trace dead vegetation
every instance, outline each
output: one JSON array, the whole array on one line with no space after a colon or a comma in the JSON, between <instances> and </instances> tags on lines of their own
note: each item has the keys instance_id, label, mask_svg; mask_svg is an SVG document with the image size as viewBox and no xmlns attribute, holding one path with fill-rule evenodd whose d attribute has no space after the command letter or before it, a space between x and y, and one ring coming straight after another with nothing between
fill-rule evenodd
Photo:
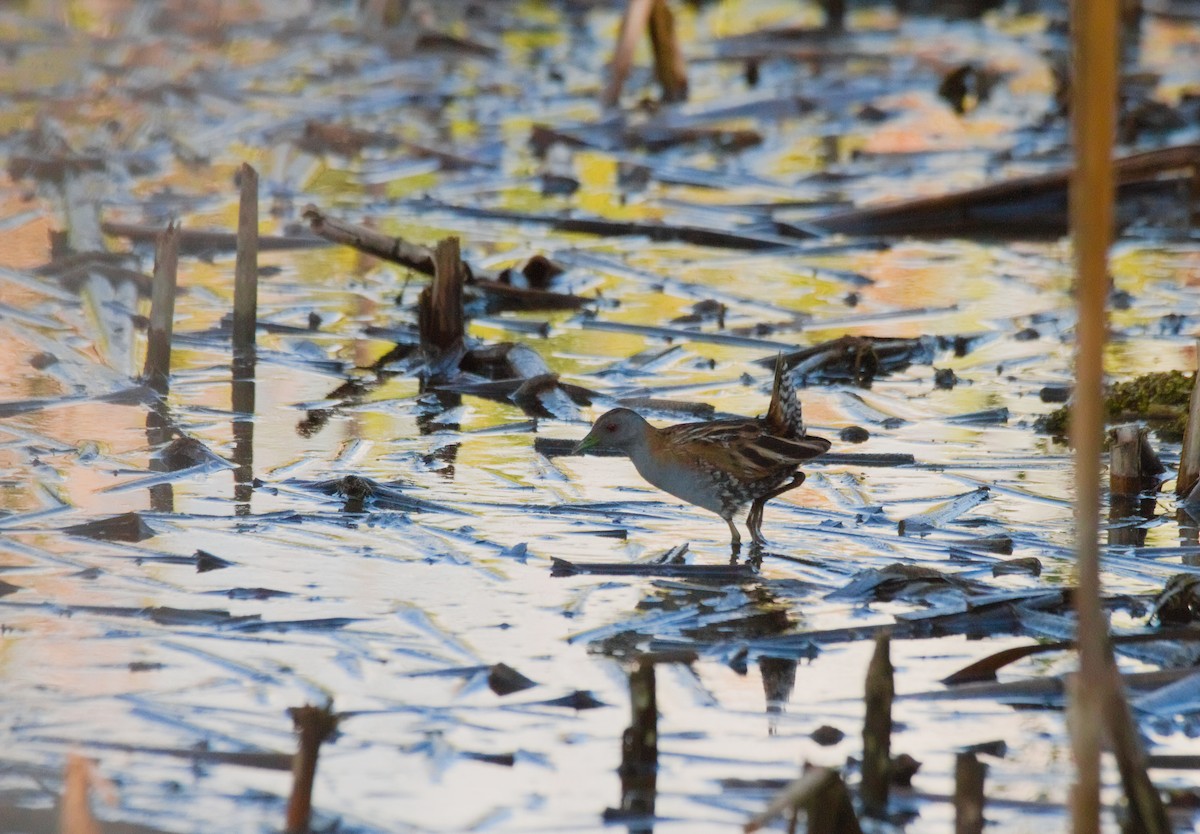
<instances>
[{"instance_id":1,"label":"dead vegetation","mask_svg":"<svg viewBox=\"0 0 1200 834\"><path fill-rule=\"evenodd\" d=\"M62 830L91 832L96 769L129 757L120 785L152 794L164 760L187 768L174 781L197 826L275 824L293 832L349 824L358 807L321 806L316 751L323 742L342 745L335 768L321 768L350 806L376 790L372 778L424 766L442 816L368 819L364 827L456 827L495 811L463 789L466 771L516 772L510 807L523 824L573 827L617 820L632 828L663 814L741 820L749 830L804 815L810 832L858 830L858 815L898 823L906 808L953 802L957 831L981 831L992 807L1063 819L1066 770L1047 785L1020 750L1028 727L945 718L938 703L1008 705L1038 712L1040 738L1065 751L1064 709L1094 708L1090 743L1114 748L1126 798L1142 831L1167 826L1160 767L1196 768L1141 744L1189 731L1198 655L1193 375L1177 371L1116 385L1108 415L1117 420L1188 419L1179 436L1124 425L1115 430L1100 574L1076 581L1064 450L1037 436L1040 393L1077 381L1061 346L1104 317L1050 306L1015 310L1051 285L1063 253L1040 241L1067 229L1069 180L1061 112L1026 126L1050 152L979 149L987 185L876 205L881 187L937 177L944 148L885 146L870 126L905 117L896 102L930 96L959 127L980 113L1008 117L1011 76L984 61L917 63L880 45L896 31L860 31L841 3L825 3L820 27L789 26L701 42L685 78L678 14L695 28L709 19L663 1L628 3L609 73L584 83L562 58L528 76L506 62L515 38L537 56L549 32L483 7L465 31L407 3L367 3L371 26L350 34L328 20L224 21L244 47L266 34L312 47L332 37L335 56L313 73L313 102L291 100L271 83L285 67L252 61L230 82L198 70L194 80L152 91L117 83L111 95L158 105L182 97L201 115L165 139L159 131L48 119L5 139L10 176L62 221L40 266L0 260L2 331L37 384L7 380L1 409L14 506L3 514L5 632L50 665L59 689L16 676L12 699L50 717L9 727L7 771L36 786L0 800L0 816L47 827L40 810L61 780ZM823 457L811 505L786 503L780 541L751 560L728 563L703 540L688 509L640 494L609 463L561 459L583 429L587 406L633 406L657 419L723 418L764 400L763 370L780 353L821 423L872 445ZM1168 147L1124 154L1115 165L1117 226L1138 246L1154 230L1142 263L1186 280L1188 248L1172 248L1196 214L1195 139L1174 135L1144 100L1123 135L1166 130ZM618 807L544 811L524 793L526 767L557 768L568 737L597 763L620 751ZM227 123L236 143L286 151L238 174L238 231L188 228L225 196L174 193L179 170L209 174L209 154L229 147L201 131L204 117ZM294 709L293 792L247 798L211 790L206 768L284 769L293 743L274 704L323 692L368 704L336 715L329 706ZM1175 336L1196 315L1184 293L1140 284L1121 337L1181 359ZM764 731L723 702L755 674L763 683ZM368 106L346 105L340 78L361 74L363 102L385 101L403 124L380 124ZM650 38L657 100L636 103L638 41ZM481 136L502 136L512 125L492 115L523 96L521 135L497 154ZM98 176L145 211L130 223L93 196ZM336 156L354 197L330 194L309 167ZM805 758L826 741L846 768L808 767L798 778L779 759ZM735 62L745 78L731 101L714 97L710 71ZM631 704L630 725L618 739L585 714ZM1081 674L1065 659L1112 621L1112 655L1087 649ZM1177 517L1158 503L1181 435ZM817 119L840 119L865 150L846 156ZM129 686L120 696L80 691L75 669ZM604 14L551 3L571 48L586 48L570 15ZM806 177L779 177L808 144L826 154ZM988 794L987 774L1024 784L1025 805ZM929 766L954 780L954 796L918 789ZM914 88L851 67L903 64ZM99 702L117 718L97 727L74 711ZM625 664L629 690L595 671L614 658ZM82 495L54 479L117 480ZM962 656L957 671L935 675L929 656ZM860 719L844 715L844 698L864 698ZM153 281L141 269L147 246L157 249ZM778 81L811 65L803 87Z\"/></svg>"}]
</instances>

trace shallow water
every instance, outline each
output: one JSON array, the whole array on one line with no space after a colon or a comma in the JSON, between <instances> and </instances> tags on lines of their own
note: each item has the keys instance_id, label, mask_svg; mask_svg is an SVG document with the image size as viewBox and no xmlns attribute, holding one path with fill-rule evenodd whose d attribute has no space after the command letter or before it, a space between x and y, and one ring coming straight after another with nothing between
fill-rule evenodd
<instances>
[{"instance_id":1,"label":"shallow water","mask_svg":"<svg viewBox=\"0 0 1200 834\"><path fill-rule=\"evenodd\" d=\"M884 9L855 10L847 54L810 61L767 60L752 91L738 62L696 62L690 108L797 94L820 103L809 115L732 122L762 131L763 144L733 155L695 144L662 151L580 149L562 163L580 185L572 197L544 196L530 126L598 119L597 91L618 17L566 4L494 3L472 19L450 3L427 23L496 49L496 58L417 49L398 33L366 30L354 4L175 4L29 3L0 13L0 37L12 71L0 75L0 151L9 160L59 153L48 136L104 163L59 182L0 176L0 335L9 368L0 381L0 569L15 590L0 598L0 668L7 718L0 726L0 809L50 809L67 752L84 752L116 790L98 816L168 831L279 829L290 773L191 758L186 750L290 753L296 746L286 708L333 699L342 733L322 750L315 797L319 825L359 831L593 831L620 801L620 737L629 720L626 655L635 648L696 647L699 661L657 668L660 747L656 831L733 831L768 801L770 790L722 780L789 780L804 761L839 766L861 753L862 686L872 640L813 640L812 652L782 648L788 636L890 622L962 596L880 602L826 598L860 571L900 562L964 575L1002 592L1059 587L1073 579L1070 450L1033 430L1042 386L1071 383L1070 253L1065 243L912 240L753 252L556 232L541 225L474 218L420 201L729 228L760 216L744 206L797 198L838 204L941 191L1037 169L1034 150L1062 139L1062 123L1030 129L1051 107L1045 19L1001 14L973 24L901 19ZM724 565L730 557L724 524L643 484L626 459L537 455L534 437L581 438L587 421L536 420L513 404L469 396L441 402L401 374L348 403L330 394L392 347L364 329L410 324L421 278L340 247L261 253L259 321L318 330L260 333L252 419L232 408L229 341L214 330L232 306L232 252L182 256L169 410L176 427L230 463L182 473L154 471L145 402L101 399L134 385L145 346L129 315L149 312L148 299L93 275L72 286L34 271L51 259L47 231L66 228L76 249L131 250L126 240L100 237L98 219L201 228L236 227L235 168L247 160L261 173L262 233L286 233L306 203L423 243L458 234L471 263L498 269L541 251L570 266L561 288L620 301L597 310L599 321L664 327L708 297L727 305L726 328L769 325L758 348L690 338L646 372L603 373L663 339L598 329L577 312L498 313L470 326L478 340L528 342L563 378L611 396L652 394L708 403L733 415L765 411L771 376L756 360L840 335L979 337L964 357L948 352L864 388L816 384L801 391L808 423L818 435L861 424L872 439L833 451L913 454L914 467L813 463L805 487L771 503L764 528L771 544L759 574L741 585L662 577L550 576L551 557L580 562L642 562L688 542L690 563ZM1005 740L1007 754L987 757L990 830L1022 832L1062 826L1071 770L1062 712L988 700L901 700L892 750L921 759L905 831L947 831L954 757L965 746ZM1199 315L1200 250L1194 240L1153 228L1124 238L1114 250L1113 279L1133 304L1113 314L1112 376L1196 367L1192 329L1163 330L1165 314ZM1111 548L1104 564L1107 591L1148 595L1189 564L1168 491L1145 523L1147 549ZM891 652L901 695L942 689L939 679L976 659L1042 635L895 639ZM716 55L715 40L779 22L817 23L814 10L746 0L681 11L680 28L700 57ZM344 157L297 147L307 119L353 124L478 161L458 172L403 146ZM1170 90L1195 84L1196 30L1150 17L1143 58ZM934 94L940 68L980 58L1009 73L991 100L959 119ZM422 507L349 514L314 484L352 474L392 483ZM990 498L929 536L898 537L896 523L985 484ZM1043 575L990 576L995 556L961 542L999 532L1043 564ZM65 527L136 511L153 535L135 543L66 534ZM1196 753L1187 715L1153 725L1153 752ZM1043 654L1004 669L1001 680L1062 674L1071 658ZM486 667L505 662L538 685L503 697L488 688ZM619 181L619 163L649 162L660 178L635 191ZM949 391L934 388L934 368L952 368L962 382ZM192 557L199 548L231 564L201 573ZM808 737L826 723L846 736L827 748ZM878 124L854 116L868 102L896 115ZM548 322L546 337L514 332L512 321ZM1159 784L1191 785L1188 773L1154 772ZM138 245L135 267L150 273L154 253ZM590 692L593 709L553 702ZM1155 665L1125 656L1129 671Z\"/></svg>"}]
</instances>

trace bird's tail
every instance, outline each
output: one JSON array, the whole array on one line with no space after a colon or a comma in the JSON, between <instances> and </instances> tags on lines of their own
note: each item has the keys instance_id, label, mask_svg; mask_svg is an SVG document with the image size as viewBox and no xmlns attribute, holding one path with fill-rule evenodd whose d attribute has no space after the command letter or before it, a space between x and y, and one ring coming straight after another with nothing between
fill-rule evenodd
<instances>
[{"instance_id":1,"label":"bird's tail","mask_svg":"<svg viewBox=\"0 0 1200 834\"><path fill-rule=\"evenodd\" d=\"M772 395L766 418L766 422L772 432L778 436L794 438L804 437L806 433L801 406L796 390L793 375L788 372L782 352L777 357Z\"/></svg>"}]
</instances>

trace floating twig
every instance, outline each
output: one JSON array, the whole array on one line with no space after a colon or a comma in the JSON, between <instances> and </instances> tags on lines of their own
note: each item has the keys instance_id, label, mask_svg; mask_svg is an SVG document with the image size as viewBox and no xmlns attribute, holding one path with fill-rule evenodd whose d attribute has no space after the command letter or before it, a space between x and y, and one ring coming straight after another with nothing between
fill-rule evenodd
<instances>
[{"instance_id":1,"label":"floating twig","mask_svg":"<svg viewBox=\"0 0 1200 834\"><path fill-rule=\"evenodd\" d=\"M643 221L618 221L595 217L566 216L547 213L529 213L448 203L430 198L413 201L414 209L426 211L443 210L461 216L521 223L546 225L559 231L609 237L628 236L644 236L656 242L682 242L700 246L738 250L757 251L794 247L794 242L781 237L750 232L739 232L723 229Z\"/></svg>"},{"instance_id":2,"label":"floating twig","mask_svg":"<svg viewBox=\"0 0 1200 834\"><path fill-rule=\"evenodd\" d=\"M808 220L808 225L837 233L860 235L966 234L977 233L1006 236L1057 237L1067 230L1067 189L1073 170L1065 169L1039 175L1021 177L952 194L906 200L883 206L864 208ZM1132 155L1116 161L1115 169L1120 188L1118 196L1129 199L1130 211L1119 218L1126 223L1144 211L1136 199L1149 193L1176 196L1180 191L1180 185L1191 182L1200 166L1200 144L1167 148ZM1168 174L1176 174L1174 178L1162 178Z\"/></svg>"},{"instance_id":3,"label":"floating twig","mask_svg":"<svg viewBox=\"0 0 1200 834\"><path fill-rule=\"evenodd\" d=\"M990 498L990 490L986 485L942 503L922 513L898 521L898 534L902 536L914 534L923 534L938 528L954 520ZM1008 546L1011 552L1011 540Z\"/></svg>"},{"instance_id":4,"label":"floating twig","mask_svg":"<svg viewBox=\"0 0 1200 834\"><path fill-rule=\"evenodd\" d=\"M351 247L428 276L434 276L434 251L430 247L410 242L402 238L390 236L364 226L350 223L327 215L314 205L310 204L304 208L303 216L309 223L314 233L329 241ZM464 262L466 282L480 291L494 297L504 305L518 309L578 309L593 300L580 296L537 288L520 287L502 280L503 276L475 268ZM562 270L544 258L536 263L548 262L553 272Z\"/></svg>"},{"instance_id":5,"label":"floating twig","mask_svg":"<svg viewBox=\"0 0 1200 834\"><path fill-rule=\"evenodd\" d=\"M659 576L711 580L725 582L754 580L758 578L758 572L749 564L725 565L642 563L578 563L552 556L551 576L571 576L579 574L637 576Z\"/></svg>"}]
</instances>

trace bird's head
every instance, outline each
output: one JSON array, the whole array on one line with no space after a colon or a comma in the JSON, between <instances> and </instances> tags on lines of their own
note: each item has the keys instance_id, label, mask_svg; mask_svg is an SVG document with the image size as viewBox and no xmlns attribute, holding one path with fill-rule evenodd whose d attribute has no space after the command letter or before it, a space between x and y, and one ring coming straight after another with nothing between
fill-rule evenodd
<instances>
[{"instance_id":1,"label":"bird's head","mask_svg":"<svg viewBox=\"0 0 1200 834\"><path fill-rule=\"evenodd\" d=\"M651 428L644 418L627 408L617 408L606 413L597 419L590 431L573 449L574 453L582 453L594 448L605 449L627 452L645 440Z\"/></svg>"}]
</instances>

